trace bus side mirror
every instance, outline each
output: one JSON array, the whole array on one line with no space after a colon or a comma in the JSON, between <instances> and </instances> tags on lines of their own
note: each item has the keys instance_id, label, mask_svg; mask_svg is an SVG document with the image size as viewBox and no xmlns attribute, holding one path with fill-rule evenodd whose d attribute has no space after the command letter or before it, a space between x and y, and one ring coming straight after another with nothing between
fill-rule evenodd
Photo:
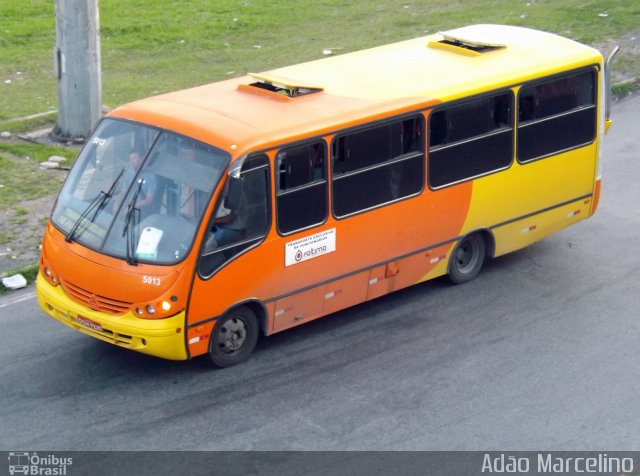
<instances>
[{"instance_id":1,"label":"bus side mirror","mask_svg":"<svg viewBox=\"0 0 640 476\"><path fill-rule=\"evenodd\" d=\"M237 178L229 177L228 189L224 204L225 208L233 211L237 211L239 207L243 191L243 182L242 178Z\"/></svg>"},{"instance_id":2,"label":"bus side mirror","mask_svg":"<svg viewBox=\"0 0 640 476\"><path fill-rule=\"evenodd\" d=\"M605 117L607 130L611 123L610 118L611 111L612 93L612 84L611 75L612 63L614 58L619 51L619 47L616 45L609 51L605 58L604 72L605 74Z\"/></svg>"}]
</instances>

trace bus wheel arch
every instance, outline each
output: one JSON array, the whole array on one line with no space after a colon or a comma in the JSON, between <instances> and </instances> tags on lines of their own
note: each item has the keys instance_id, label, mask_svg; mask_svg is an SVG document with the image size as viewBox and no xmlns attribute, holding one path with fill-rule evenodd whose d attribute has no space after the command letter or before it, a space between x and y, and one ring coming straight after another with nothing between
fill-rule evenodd
<instances>
[{"instance_id":1,"label":"bus wheel arch","mask_svg":"<svg viewBox=\"0 0 640 476\"><path fill-rule=\"evenodd\" d=\"M223 368L230 367L241 363L248 359L256 345L260 331L260 321L249 302L231 309L218 319L214 326L209 345L209 357L215 366Z\"/></svg>"},{"instance_id":2,"label":"bus wheel arch","mask_svg":"<svg viewBox=\"0 0 640 476\"><path fill-rule=\"evenodd\" d=\"M485 241L486 247L486 251L485 258L491 258L495 257L495 252L496 246L495 241L495 237L492 231L488 229L482 229L477 232L482 234Z\"/></svg>"},{"instance_id":3,"label":"bus wheel arch","mask_svg":"<svg viewBox=\"0 0 640 476\"><path fill-rule=\"evenodd\" d=\"M267 334L268 324L267 311L264 303L258 300L251 300L242 303L241 305L245 306L251 309L254 313L258 319L259 329L262 334Z\"/></svg>"},{"instance_id":4,"label":"bus wheel arch","mask_svg":"<svg viewBox=\"0 0 640 476\"><path fill-rule=\"evenodd\" d=\"M450 281L455 284L463 284L476 278L480 271L487 257L492 256L495 248L493 235L487 230L477 230L466 235L460 239L454 248L449 258L448 271L448 276Z\"/></svg>"}]
</instances>

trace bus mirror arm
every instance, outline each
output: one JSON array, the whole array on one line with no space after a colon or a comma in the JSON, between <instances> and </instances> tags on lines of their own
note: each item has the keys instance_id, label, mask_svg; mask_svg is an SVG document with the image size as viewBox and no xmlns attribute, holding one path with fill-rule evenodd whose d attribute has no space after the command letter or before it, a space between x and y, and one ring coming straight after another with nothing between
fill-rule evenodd
<instances>
[{"instance_id":1,"label":"bus mirror arm","mask_svg":"<svg viewBox=\"0 0 640 476\"><path fill-rule=\"evenodd\" d=\"M241 170L247 156L245 155L237 160L232 164L228 173L229 177L231 178L238 179L240 178Z\"/></svg>"},{"instance_id":2,"label":"bus mirror arm","mask_svg":"<svg viewBox=\"0 0 640 476\"><path fill-rule=\"evenodd\" d=\"M619 46L616 45L608 52L605 58L604 72L605 74L605 120L609 122L611 110L612 95L611 70L611 64L614 58L619 51Z\"/></svg>"}]
</instances>

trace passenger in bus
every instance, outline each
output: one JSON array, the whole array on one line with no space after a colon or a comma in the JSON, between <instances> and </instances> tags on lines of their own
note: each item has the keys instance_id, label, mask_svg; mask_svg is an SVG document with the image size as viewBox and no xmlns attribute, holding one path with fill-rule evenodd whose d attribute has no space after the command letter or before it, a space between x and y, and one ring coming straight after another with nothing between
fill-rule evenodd
<instances>
[{"instance_id":1,"label":"passenger in bus","mask_svg":"<svg viewBox=\"0 0 640 476\"><path fill-rule=\"evenodd\" d=\"M401 197L401 187L403 183L403 168L404 168L402 163L392 164L389 168L388 166L389 182L389 189L390 195L389 200L395 200Z\"/></svg>"},{"instance_id":2,"label":"passenger in bus","mask_svg":"<svg viewBox=\"0 0 640 476\"><path fill-rule=\"evenodd\" d=\"M241 204L236 211L226 208L223 203L219 209L214 220L211 234L207 240L205 248L208 252L223 246L240 241L244 238L246 229L244 221L244 209L243 204L244 200L241 200Z\"/></svg>"},{"instance_id":3,"label":"passenger in bus","mask_svg":"<svg viewBox=\"0 0 640 476\"><path fill-rule=\"evenodd\" d=\"M310 165L311 171L311 181L319 180L323 180L325 178L324 155L324 144L314 144L311 153Z\"/></svg>"},{"instance_id":4,"label":"passenger in bus","mask_svg":"<svg viewBox=\"0 0 640 476\"><path fill-rule=\"evenodd\" d=\"M521 97L520 104L519 119L521 122L533 119L534 117L534 100L533 95L529 95Z\"/></svg>"},{"instance_id":5,"label":"passenger in bus","mask_svg":"<svg viewBox=\"0 0 640 476\"><path fill-rule=\"evenodd\" d=\"M138 186L139 180L142 180L140 191L136 200L135 207L140 210L142 215L145 216L151 213L157 186L157 180L154 174L147 170L143 170L138 176L134 185L133 190ZM135 177L142 162L142 154L139 150L134 150L129 154L127 166L120 180L113 206L113 211L116 212L124 200L129 186Z\"/></svg>"}]
</instances>

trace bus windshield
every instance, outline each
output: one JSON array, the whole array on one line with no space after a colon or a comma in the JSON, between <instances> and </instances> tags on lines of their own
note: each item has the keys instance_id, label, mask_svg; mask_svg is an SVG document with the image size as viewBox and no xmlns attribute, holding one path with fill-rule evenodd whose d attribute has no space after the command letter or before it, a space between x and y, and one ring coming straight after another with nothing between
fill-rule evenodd
<instances>
[{"instance_id":1,"label":"bus windshield","mask_svg":"<svg viewBox=\"0 0 640 476\"><path fill-rule=\"evenodd\" d=\"M142 262L161 264L174 264L182 260L191 248L196 231L213 192L229 162L230 155L214 147L177 134L127 121L105 119L99 125L79 156L62 189L52 213L52 221L69 242L76 241L89 248L125 260L131 264Z\"/></svg>"}]
</instances>

